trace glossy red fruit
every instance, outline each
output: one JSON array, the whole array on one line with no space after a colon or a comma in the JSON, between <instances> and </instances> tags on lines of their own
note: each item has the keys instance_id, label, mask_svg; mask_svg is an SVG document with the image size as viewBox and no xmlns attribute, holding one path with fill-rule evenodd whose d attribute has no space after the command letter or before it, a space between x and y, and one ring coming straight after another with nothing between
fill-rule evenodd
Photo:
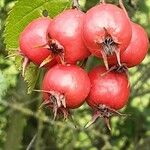
<instances>
[{"instance_id":1,"label":"glossy red fruit","mask_svg":"<svg viewBox=\"0 0 150 150\"><path fill-rule=\"evenodd\" d=\"M43 61L44 60L50 55L51 55L51 51L46 48L42 47L41 46L47 43L47 32L49 25L51 21L51 19L46 17L41 17L39 18L34 20L29 24L27 26L23 31L20 36L19 41L20 48L20 52L26 59L25 65L27 65L27 62L31 61L37 65L40 65ZM49 66L53 65L55 61L53 61L47 66Z\"/></svg>"},{"instance_id":2,"label":"glossy red fruit","mask_svg":"<svg viewBox=\"0 0 150 150\"><path fill-rule=\"evenodd\" d=\"M148 36L144 29L139 25L135 23L131 22L132 28L132 36L131 41L129 45L125 51L121 54L121 63L126 65L128 68L133 67L140 64L143 60L145 57L148 51L149 43ZM115 59L110 59L109 62L110 66L115 65L117 64L117 60Z\"/></svg>"},{"instance_id":3,"label":"glossy red fruit","mask_svg":"<svg viewBox=\"0 0 150 150\"><path fill-rule=\"evenodd\" d=\"M125 73L119 73L114 71L104 74L106 71L105 67L100 66L95 68L89 73L89 77L91 82L91 89L87 102L93 107L98 107L99 105L103 105L103 104L113 109L117 110L122 108L127 103L130 91L128 79Z\"/></svg>"},{"instance_id":4,"label":"glossy red fruit","mask_svg":"<svg viewBox=\"0 0 150 150\"><path fill-rule=\"evenodd\" d=\"M103 117L105 120L109 128L110 128L108 122L109 117L113 114L120 114L120 113L116 111L124 107L127 103L129 96L130 92L130 88L128 79L125 73L120 73L113 71L106 73L106 71L105 67L101 66L99 66L90 71L89 76L91 83L91 89L89 95L87 99L87 103L95 110L94 119L93 117L92 123L99 117Z\"/></svg>"},{"instance_id":5,"label":"glossy red fruit","mask_svg":"<svg viewBox=\"0 0 150 150\"><path fill-rule=\"evenodd\" d=\"M31 22L23 31L20 36L19 42L20 46L20 48L21 52L33 62L38 65L40 65L43 60L50 54L50 51L44 48L38 47L47 43L47 33L48 27L51 21L52 20L46 17L42 17L37 19L36 19Z\"/></svg>"},{"instance_id":6,"label":"glossy red fruit","mask_svg":"<svg viewBox=\"0 0 150 150\"><path fill-rule=\"evenodd\" d=\"M44 78L42 86L43 94L44 99L45 103L49 103L53 108L55 113L55 118L58 109L61 108L65 109L66 112L68 109L72 109L77 108L81 106L85 100L86 96L87 97L90 90L90 81L88 76L86 72L81 68L77 66L73 65L63 65L59 64L50 69L46 74Z\"/></svg>"},{"instance_id":7,"label":"glossy red fruit","mask_svg":"<svg viewBox=\"0 0 150 150\"><path fill-rule=\"evenodd\" d=\"M64 59L65 62L71 64L73 64L80 60L87 58L90 54L90 53L84 44L81 36L82 34L82 29L83 19L85 15L84 13L77 9L71 9L63 12L54 18L50 25L50 27L48 30L49 35L51 39L57 41L56 45L53 45L53 46L57 52L57 43L58 43L63 46L63 55L61 54Z\"/></svg>"},{"instance_id":8,"label":"glossy red fruit","mask_svg":"<svg viewBox=\"0 0 150 150\"><path fill-rule=\"evenodd\" d=\"M100 4L90 9L86 14L85 19L84 17L83 32L83 38L86 45L90 50L92 54L93 54L98 57L103 57L105 65L108 69L107 57L114 56L115 53L119 64L120 62L120 53L122 53L127 47L128 46L131 39L132 34L131 25L129 19L123 10L116 6L111 4Z\"/></svg>"}]
</instances>

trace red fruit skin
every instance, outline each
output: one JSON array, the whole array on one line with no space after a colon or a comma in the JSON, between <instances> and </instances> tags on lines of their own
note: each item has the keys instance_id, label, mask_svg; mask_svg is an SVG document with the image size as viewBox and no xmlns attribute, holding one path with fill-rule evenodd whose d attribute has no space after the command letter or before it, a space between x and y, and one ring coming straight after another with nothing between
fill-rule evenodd
<instances>
[{"instance_id":1,"label":"red fruit skin","mask_svg":"<svg viewBox=\"0 0 150 150\"><path fill-rule=\"evenodd\" d=\"M52 39L56 39L64 48L65 54L65 62L71 64L77 63L75 62L86 58L91 54L85 46L81 36L82 32L82 29L83 19L85 15L84 13L76 9L71 9L63 12L57 16L53 19L48 30L48 32L50 36Z\"/></svg>"},{"instance_id":2,"label":"red fruit skin","mask_svg":"<svg viewBox=\"0 0 150 150\"><path fill-rule=\"evenodd\" d=\"M87 73L81 68L77 66L73 65L67 66L59 64L55 66L48 71L45 76L42 85L42 89L48 91L55 91L59 92L65 96L66 100L66 104L67 108L72 109L79 107L84 103L85 99L88 95L90 90L90 81ZM49 97L47 93L43 93L43 97L45 101L48 100Z\"/></svg>"},{"instance_id":3,"label":"red fruit skin","mask_svg":"<svg viewBox=\"0 0 150 150\"><path fill-rule=\"evenodd\" d=\"M130 22L123 10L116 6L111 4L101 4L92 8L87 12L85 18L84 16L83 34L83 38L86 45L89 48L90 52L96 56L101 58L102 57L101 55L102 47L99 46L96 42L96 40L98 40L102 41L105 36L105 32L104 28L106 29L111 36L115 42L120 43L118 46L118 49L120 49L121 54L127 47L128 46L131 39L131 32L132 34L131 26Z\"/></svg>"},{"instance_id":4,"label":"red fruit skin","mask_svg":"<svg viewBox=\"0 0 150 150\"><path fill-rule=\"evenodd\" d=\"M145 57L148 51L149 45L149 41L148 36L144 29L139 25L135 23L131 22L132 30L132 37L129 45L125 51L121 54L121 63L125 63L126 64L128 68L133 67L140 64L143 60ZM115 65L117 64L117 60L115 59L109 59L109 65Z\"/></svg>"},{"instance_id":5,"label":"red fruit skin","mask_svg":"<svg viewBox=\"0 0 150 150\"><path fill-rule=\"evenodd\" d=\"M47 43L47 32L49 25L51 21L51 19L46 17L41 17L39 18L34 20L29 24L27 26L23 31L20 36L19 40L20 50L23 55L27 57L31 61L37 65L39 65L52 53L46 48L39 47ZM54 60L50 63L46 65L50 67L57 62Z\"/></svg>"},{"instance_id":6,"label":"red fruit skin","mask_svg":"<svg viewBox=\"0 0 150 150\"><path fill-rule=\"evenodd\" d=\"M89 95L87 99L87 103L93 108L97 108L97 106L102 104L106 105L106 106L116 110L120 109L125 106L126 102L127 103L130 92L130 88L129 84L128 79L125 73L118 73L113 71L106 74L107 75L101 76L101 75L106 72L106 71L105 67L101 66L99 66L90 71L89 76L91 83L91 89Z\"/></svg>"}]
</instances>

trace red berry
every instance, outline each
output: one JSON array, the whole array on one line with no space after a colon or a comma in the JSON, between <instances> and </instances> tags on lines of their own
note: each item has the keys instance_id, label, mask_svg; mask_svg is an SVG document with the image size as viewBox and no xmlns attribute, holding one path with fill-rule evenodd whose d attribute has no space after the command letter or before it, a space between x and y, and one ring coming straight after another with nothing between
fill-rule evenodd
<instances>
[{"instance_id":1,"label":"red berry","mask_svg":"<svg viewBox=\"0 0 150 150\"><path fill-rule=\"evenodd\" d=\"M77 66L73 65L67 65L69 66L59 64L50 69L46 74L43 81L42 87L43 93L44 101L52 106L55 112L57 112L57 109L62 108L66 110L68 109L72 109L77 108L81 106L85 100L86 96L87 97L90 90L90 81L88 76L86 72L81 68Z\"/></svg>"},{"instance_id":2,"label":"red berry","mask_svg":"<svg viewBox=\"0 0 150 150\"><path fill-rule=\"evenodd\" d=\"M89 52L85 46L82 39L81 35L82 33L82 29L83 19L85 15L85 14L77 9L71 9L63 12L54 18L51 23L48 32L51 39L57 41L57 43L58 43L63 46L63 53L64 61L67 63L71 63L69 64L75 63L80 60L84 59L88 57L90 53ZM57 47L55 47L55 51L57 51ZM57 46L57 45L58 44L54 45Z\"/></svg>"},{"instance_id":3,"label":"red berry","mask_svg":"<svg viewBox=\"0 0 150 150\"><path fill-rule=\"evenodd\" d=\"M104 121L108 121L108 118L113 114L121 114L116 110L120 109L126 105L130 93L130 89L128 79L125 73L119 73L114 71L106 73L106 71L105 67L101 66L99 66L95 68L89 73L89 77L91 82L91 89L89 95L87 99L87 102L95 111L94 117L92 121L89 125L95 121L94 119L97 119L98 117L102 117L106 120ZM108 122L107 124L110 129Z\"/></svg>"},{"instance_id":4,"label":"red berry","mask_svg":"<svg viewBox=\"0 0 150 150\"><path fill-rule=\"evenodd\" d=\"M38 65L40 65L43 60L50 55L50 51L47 49L41 47L39 46L43 45L47 43L47 30L49 25L51 21L51 19L44 17L42 17L34 20L29 24L27 26L23 31L20 36L19 41L21 53L22 53L27 57L34 63Z\"/></svg>"},{"instance_id":5,"label":"red berry","mask_svg":"<svg viewBox=\"0 0 150 150\"><path fill-rule=\"evenodd\" d=\"M34 20L29 24L27 26L23 31L20 36L19 41L20 49L20 53L26 58L24 64L25 62L23 70L26 66L29 61L31 61L37 65L39 65L52 53L46 48L42 47L43 44L44 46L47 42L47 33L48 27L51 21L52 20L46 17L41 17L39 18ZM52 62L47 65L48 66L52 66L50 65L56 64L55 60L52 61Z\"/></svg>"},{"instance_id":6,"label":"red berry","mask_svg":"<svg viewBox=\"0 0 150 150\"><path fill-rule=\"evenodd\" d=\"M131 41L129 45L125 51L121 54L121 63L125 64L128 68L133 67L141 63L145 57L148 51L149 42L147 33L145 31L141 26L132 22L131 21L132 29L132 36ZM117 64L117 60L115 59L110 59L109 62L110 65L115 65Z\"/></svg>"},{"instance_id":7,"label":"red berry","mask_svg":"<svg viewBox=\"0 0 150 150\"><path fill-rule=\"evenodd\" d=\"M129 95L129 84L128 79L125 73L119 73L114 71L104 74L106 71L105 67L100 66L95 68L89 73L89 77L91 82L91 89L87 102L93 107L98 107L99 105L103 105L103 104L109 107L117 110L123 107L127 102Z\"/></svg>"},{"instance_id":8,"label":"red berry","mask_svg":"<svg viewBox=\"0 0 150 150\"><path fill-rule=\"evenodd\" d=\"M92 8L87 12L84 20L83 31L83 38L87 47L90 49L91 53L95 55L100 58L103 57L105 64L108 70L108 68L107 57L111 56L115 53L117 57L118 63L120 63L119 57L122 52L127 48L131 39L132 30L131 29L131 25L129 19L126 15L123 10L116 6L111 4L101 4Z\"/></svg>"}]
</instances>

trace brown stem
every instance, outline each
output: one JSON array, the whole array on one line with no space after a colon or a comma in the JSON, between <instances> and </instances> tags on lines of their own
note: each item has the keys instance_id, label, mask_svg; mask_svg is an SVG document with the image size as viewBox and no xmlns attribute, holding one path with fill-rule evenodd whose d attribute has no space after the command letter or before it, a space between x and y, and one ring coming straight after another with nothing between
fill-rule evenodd
<instances>
[{"instance_id":1,"label":"brown stem","mask_svg":"<svg viewBox=\"0 0 150 150\"><path fill-rule=\"evenodd\" d=\"M105 4L107 2L104 0L100 0L100 3Z\"/></svg>"},{"instance_id":2,"label":"brown stem","mask_svg":"<svg viewBox=\"0 0 150 150\"><path fill-rule=\"evenodd\" d=\"M80 9L79 1L77 0L72 0L72 8L74 9L75 8Z\"/></svg>"},{"instance_id":3,"label":"brown stem","mask_svg":"<svg viewBox=\"0 0 150 150\"><path fill-rule=\"evenodd\" d=\"M123 3L123 0L119 0L119 4L120 6L123 10L127 17L128 19L129 17L125 7Z\"/></svg>"}]
</instances>

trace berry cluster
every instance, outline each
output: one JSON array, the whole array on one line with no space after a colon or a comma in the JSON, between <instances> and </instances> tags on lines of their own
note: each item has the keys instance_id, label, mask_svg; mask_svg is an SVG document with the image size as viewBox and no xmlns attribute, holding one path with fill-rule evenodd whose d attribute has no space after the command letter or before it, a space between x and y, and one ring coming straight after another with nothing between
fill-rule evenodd
<instances>
[{"instance_id":1,"label":"berry cluster","mask_svg":"<svg viewBox=\"0 0 150 150\"><path fill-rule=\"evenodd\" d=\"M85 126L87 127L93 123L99 117L103 117L110 130L109 119L112 115L124 115L118 112L118 110L124 107L127 103L130 92L130 85L128 79L128 73L127 75L128 68L133 67L141 63L148 51L148 43L149 43L147 35L143 28L139 25L134 23L130 20L121 0L119 0L120 7L112 4L108 4L103 1L89 10L85 13L79 10L77 1L74 0L74 4L72 9L66 10L59 14L59 15L52 19L48 17L41 17L31 22L24 30L21 34L19 39L20 49L20 53L24 58L22 73L24 77L26 66L31 62L39 66L39 68L44 67L48 70L43 80L41 92L43 93L43 97L44 103L54 110L54 119L58 113L65 115L64 118L67 118L70 109L74 109L79 107L86 101L89 106L93 109L94 113L92 120ZM94 55L104 61L104 65L97 66L88 73L78 65L82 62L85 62L90 55Z\"/></svg>"}]
</instances>

